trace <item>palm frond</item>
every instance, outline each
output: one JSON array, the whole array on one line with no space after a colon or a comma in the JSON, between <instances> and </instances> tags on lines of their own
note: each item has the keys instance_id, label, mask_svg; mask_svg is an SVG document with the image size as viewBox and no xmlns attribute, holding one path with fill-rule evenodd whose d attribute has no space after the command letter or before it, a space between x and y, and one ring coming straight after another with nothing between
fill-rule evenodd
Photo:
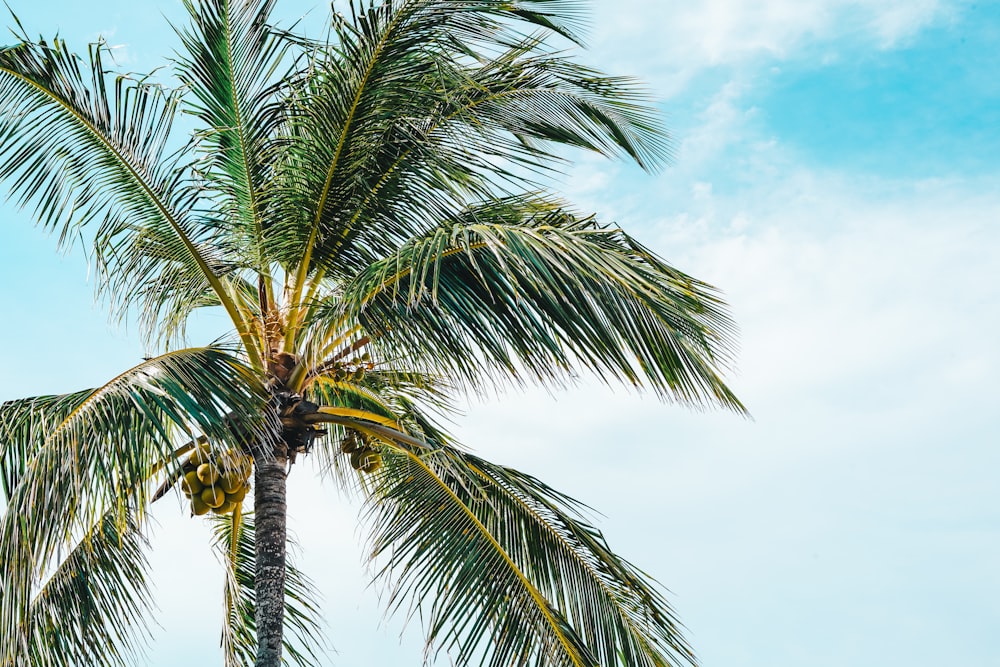
<instances>
[{"instance_id":1,"label":"palm frond","mask_svg":"<svg viewBox=\"0 0 1000 667\"><path fill-rule=\"evenodd\" d=\"M247 330L222 281L230 268L213 248L213 228L186 213L198 192L183 185L183 170L165 156L179 95L148 80L109 76L102 59L108 48L103 42L92 45L86 60L71 53L63 40L31 42L26 38L19 44L0 50L0 180L6 181L20 205L33 207L37 222L67 243L78 228L95 223L94 252L98 267L99 289L117 302L120 314L135 303L153 321L159 311L183 308L189 293L200 297L208 290L225 306L241 334Z\"/></svg>"},{"instance_id":2,"label":"palm frond","mask_svg":"<svg viewBox=\"0 0 1000 667\"><path fill-rule=\"evenodd\" d=\"M428 627L428 646L457 649L460 665L485 649L476 637L463 635L463 605L457 601L449 613L429 602L440 592L432 586L441 586L457 598L482 596L483 581L464 581L467 591L451 592L458 583L457 576L448 577L447 557L462 559L467 555L450 542L471 539L469 527L436 530L426 516L416 517L425 503L447 498L473 513L486 533L575 632L601 665L608 667L676 667L695 664L694 654L682 635L680 624L657 583L611 550L601 533L583 517L584 506L531 476L488 461L464 451L429 421L415 404L399 408L396 421L410 425L404 434L370 421L340 421L379 440L387 471L369 479L369 519L374 530L372 559L384 555L388 561L378 574L386 582L394 585L390 605L402 606L408 598ZM439 561L424 552L439 549ZM430 548L435 539L450 543ZM402 490L405 484L416 484L417 489ZM442 502L433 511L447 511ZM400 527L409 520L409 533ZM444 485L450 493L441 494Z\"/></svg>"},{"instance_id":3,"label":"palm frond","mask_svg":"<svg viewBox=\"0 0 1000 667\"><path fill-rule=\"evenodd\" d=\"M547 146L554 143L575 146L611 155L629 156L648 168L657 166L668 152L654 110L641 104L642 96L631 81L601 76L558 55L537 52L538 40L529 37L482 64L465 68L436 66L426 80L412 86L427 85L426 100L411 94L412 111L395 106L396 118L379 118L386 124L376 142L354 144L355 152L368 151L368 157L350 162L353 178L337 204L336 229L326 229L317 246L316 263L339 276L387 253L416 232L464 207L466 199L490 199L495 189L509 187L519 190L529 174L563 164Z\"/></svg>"},{"instance_id":4,"label":"palm frond","mask_svg":"<svg viewBox=\"0 0 1000 667\"><path fill-rule=\"evenodd\" d=\"M237 667L253 664L257 651L255 624L255 556L253 515L237 512L230 515L213 517L216 550L226 567L225 599L227 612L222 638L222 644L226 667ZM314 584L299 570L289 563L286 556L286 569L284 582L286 603L284 616L285 630L283 641L285 663L308 667L322 665L326 650Z\"/></svg>"},{"instance_id":5,"label":"palm frond","mask_svg":"<svg viewBox=\"0 0 1000 667\"><path fill-rule=\"evenodd\" d=\"M658 586L634 566L611 551L602 534L583 518L580 504L530 476L457 450L450 450L453 460L463 462L453 467L471 472L466 486L482 494L489 513L484 521L517 562L530 572L544 594L561 610L598 657L600 665L630 667L670 667L695 664L694 654L681 634L680 624Z\"/></svg>"},{"instance_id":6,"label":"palm frond","mask_svg":"<svg viewBox=\"0 0 1000 667\"><path fill-rule=\"evenodd\" d=\"M638 569L611 551L602 535L580 515L581 504L532 477L461 451L443 440L430 440L420 445L381 429L385 467L372 478L367 517L373 529L371 558L384 564L376 573L390 588L390 608L398 610L409 600L411 614L419 614L427 632L428 651L446 650L458 666L480 661L489 665L566 664L597 664L609 667L677 667L696 664L693 654L680 632L680 625L658 586Z\"/></svg>"},{"instance_id":7,"label":"palm frond","mask_svg":"<svg viewBox=\"0 0 1000 667\"><path fill-rule=\"evenodd\" d=\"M92 395L93 390L85 390L69 394L34 397L0 404L0 506L5 506L28 466L44 442L44 435L52 431Z\"/></svg>"},{"instance_id":8,"label":"palm frond","mask_svg":"<svg viewBox=\"0 0 1000 667\"><path fill-rule=\"evenodd\" d=\"M618 228L600 226L593 218L579 218L551 202L517 197L478 207L403 246L395 255L374 263L345 288L341 306L353 312L376 348L406 351L415 368L437 369L453 379L478 388L485 379L500 382L512 378L564 383L579 366L590 370L606 382L619 380L639 386L648 385L662 396L697 405L713 402L741 411L743 407L721 379L721 369L729 360L733 328L722 301L711 287L671 267Z\"/></svg>"},{"instance_id":9,"label":"palm frond","mask_svg":"<svg viewBox=\"0 0 1000 667\"><path fill-rule=\"evenodd\" d=\"M353 271L462 205L465 196L486 197L496 179L521 180L500 158L516 159L539 168L551 155L528 145L530 139L582 145L604 152L623 152L644 161L660 154L660 133L650 111L634 104L628 86L573 68L555 57L530 59L542 40L520 36L511 18L551 27L559 16L571 16L578 5L571 2L510 3L491 0L405 0L354 6L351 19L337 18L330 53L318 55L295 87L287 160L278 166L274 195L283 264L297 271L295 286L299 290L313 268L343 274ZM513 43L508 52L495 53L495 45Z\"/></svg>"},{"instance_id":10,"label":"palm frond","mask_svg":"<svg viewBox=\"0 0 1000 667\"><path fill-rule=\"evenodd\" d=\"M399 445L383 455L387 462L375 475L375 490L368 505L368 523L372 527L371 558L385 558L378 574L392 587L390 605L397 608L407 599L425 621L429 653L436 648L447 650L455 665L465 666L476 662L493 667L520 667L539 663L552 667L598 667L599 659L563 612L544 595L533 572L515 560L517 554L500 542L490 527L493 516L488 500L455 471L454 461L440 449L416 449Z\"/></svg>"},{"instance_id":11,"label":"palm frond","mask_svg":"<svg viewBox=\"0 0 1000 667\"><path fill-rule=\"evenodd\" d=\"M199 166L209 198L215 202L214 212L227 230L225 240L233 254L244 257L244 264L267 276L270 264L263 235L261 193L267 176L268 162L273 154L271 137L284 116L276 102L276 76L288 43L272 32L269 26L273 0L184 0L191 19L189 28L179 31L185 52L179 57L179 76L194 96L193 111L206 127L201 132L199 145L203 158Z\"/></svg>"},{"instance_id":12,"label":"palm frond","mask_svg":"<svg viewBox=\"0 0 1000 667\"><path fill-rule=\"evenodd\" d=\"M4 667L16 667L27 664L37 667L125 667L136 662L142 656L148 634L147 617L153 605L147 577L149 570L145 552L148 544L134 516L128 514L123 522L108 512L91 530L87 531L34 595L24 624L19 628L18 657L0 661Z\"/></svg>"},{"instance_id":13,"label":"palm frond","mask_svg":"<svg viewBox=\"0 0 1000 667\"><path fill-rule=\"evenodd\" d=\"M27 622L31 593L59 553L110 511L121 530L129 516L142 520L148 501L150 477L171 460L175 433L189 440L198 432L217 444L234 441L225 416L232 412L249 417L262 414L266 396L251 371L237 361L229 351L213 348L199 348L173 352L144 362L83 397L80 393L58 400L3 403L0 407L0 424L14 424L19 444L10 447L8 434L0 434L5 450L15 454L5 511L0 521L0 660L24 654L16 630ZM261 438L274 426L259 424Z\"/></svg>"},{"instance_id":14,"label":"palm frond","mask_svg":"<svg viewBox=\"0 0 1000 667\"><path fill-rule=\"evenodd\" d=\"M333 370L311 377L306 389L308 396L322 406L317 413L308 416L306 420L333 428L328 436L319 440L312 452L318 456L321 469L331 474L341 490L353 496L365 479L348 463L349 456L341 450L340 444L350 431L364 433L376 438L384 437L379 433L394 433L398 431L413 438L412 442L452 442L440 421L454 415L457 410L447 386L439 377L399 369L386 362L377 370L368 371L361 380L338 376ZM374 431L380 427L389 430Z\"/></svg>"}]
</instances>

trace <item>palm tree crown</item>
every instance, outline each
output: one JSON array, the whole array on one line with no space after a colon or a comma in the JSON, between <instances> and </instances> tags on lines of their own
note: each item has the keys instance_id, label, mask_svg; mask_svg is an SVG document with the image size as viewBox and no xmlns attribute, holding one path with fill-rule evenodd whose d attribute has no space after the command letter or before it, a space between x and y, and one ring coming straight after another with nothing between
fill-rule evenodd
<instances>
[{"instance_id":1,"label":"palm tree crown","mask_svg":"<svg viewBox=\"0 0 1000 667\"><path fill-rule=\"evenodd\" d=\"M582 9L575 0L353 0L332 16L324 40L309 39L274 25L271 0L184 0L190 16L174 66L178 85L108 72L105 44L76 57L60 39L22 42L0 49L0 177L41 226L64 240L83 232L91 240L99 288L117 317L136 315L155 355L95 390L3 402L0 417L0 665L126 665L142 648L144 620L149 610L145 531L150 503L172 488L188 494L195 515L211 511L219 550L228 566L223 644L227 665L318 664L316 613L308 580L286 561L285 471L300 455L313 454L336 485L363 498L375 576L391 584L390 608L420 612L431 656L443 650L456 665L659 666L694 662L663 594L649 578L611 551L576 502L532 477L472 455L438 425L458 393L532 382L559 386L583 370L687 404L743 408L721 379L731 348L732 325L714 289L666 264L621 229L581 214L544 189L564 145L628 159L654 170L668 154L665 136L636 84L582 67L551 46L552 39L577 41ZM228 313L235 335L205 347L187 347L185 325L195 310L215 307ZM172 130L177 112L193 113L198 128L182 143ZM253 513L243 507L252 473Z\"/></svg>"}]
</instances>

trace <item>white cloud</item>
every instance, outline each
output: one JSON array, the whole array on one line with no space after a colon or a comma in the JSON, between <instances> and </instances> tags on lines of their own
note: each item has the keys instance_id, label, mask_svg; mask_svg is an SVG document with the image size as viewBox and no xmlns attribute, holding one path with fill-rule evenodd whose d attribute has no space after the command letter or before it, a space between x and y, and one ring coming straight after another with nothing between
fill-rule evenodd
<instances>
[{"instance_id":1,"label":"white cloud","mask_svg":"<svg viewBox=\"0 0 1000 667\"><path fill-rule=\"evenodd\" d=\"M928 25L953 12L945 0L817 0L810 2L791 0L705 0L695 3L670 1L651 3L645 0L618 0L595 3L595 23L600 27L596 50L602 64L624 60L640 64L641 69L628 71L654 83L657 93L671 95L680 91L699 71L716 66L737 66L764 61L782 61L805 52L825 60L835 59L840 49L866 48L887 49L903 43Z\"/></svg>"}]
</instances>

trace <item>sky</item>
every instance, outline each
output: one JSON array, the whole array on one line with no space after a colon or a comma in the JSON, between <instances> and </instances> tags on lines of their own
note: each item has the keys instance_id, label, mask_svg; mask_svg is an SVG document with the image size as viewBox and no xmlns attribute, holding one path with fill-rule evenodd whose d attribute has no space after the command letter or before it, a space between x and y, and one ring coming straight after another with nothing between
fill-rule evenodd
<instances>
[{"instance_id":1,"label":"sky","mask_svg":"<svg viewBox=\"0 0 1000 667\"><path fill-rule=\"evenodd\" d=\"M581 153L555 188L580 207L620 224L679 268L721 288L741 329L737 367L729 378L753 419L714 411L695 412L587 379L564 392L529 391L471 400L453 430L479 454L521 469L593 506L611 546L666 586L702 665L712 667L1000 666L1000 413L996 385L1000 364L995 338L1000 322L1000 187L1000 3L935 0L593 0L588 46L578 60L644 81L673 131L674 161L657 175ZM0 400L96 386L139 361L144 352L135 327L112 325L94 296L85 253L60 254L26 213L7 203L0 208L0 306L8 325L0 328ZM419 664L423 651L418 625L383 613L363 567L356 506L320 484L313 468L301 464L290 475L290 525L299 543L296 563L314 579L324 602L331 652L327 664L342 667ZM174 501L157 504L152 556L159 609L149 665L217 664L222 585L204 525ZM8 1L32 34L58 32L81 50L100 34L116 46L123 68L144 71L159 66L177 45L163 18L180 19L181 3L173 0ZM278 0L279 13L318 33L325 10L318 2Z\"/></svg>"}]
</instances>

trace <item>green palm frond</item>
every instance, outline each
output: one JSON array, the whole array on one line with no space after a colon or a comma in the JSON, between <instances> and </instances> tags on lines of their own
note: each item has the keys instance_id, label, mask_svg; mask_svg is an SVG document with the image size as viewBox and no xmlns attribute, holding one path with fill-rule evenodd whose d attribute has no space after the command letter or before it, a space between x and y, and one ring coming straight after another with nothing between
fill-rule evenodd
<instances>
[{"instance_id":1,"label":"green palm frond","mask_svg":"<svg viewBox=\"0 0 1000 667\"><path fill-rule=\"evenodd\" d=\"M519 562L490 529L496 509L457 472L454 460L441 449L411 449L399 444L391 453L385 453L386 463L374 480L375 490L368 506L368 523L372 527L371 558L385 558L378 574L387 580L392 592L390 604L398 608L406 600L412 600L413 610L424 618L429 652L443 647L457 666L480 663L492 667L518 667L542 663L554 667L596 667L601 663L565 613L546 598L532 572Z\"/></svg>"},{"instance_id":2,"label":"green palm frond","mask_svg":"<svg viewBox=\"0 0 1000 667\"><path fill-rule=\"evenodd\" d=\"M471 472L466 488L475 488L492 510L487 516L487 526L524 569L532 572L542 591L566 616L599 658L600 664L634 667L661 667L695 664L693 653L681 634L680 624L658 586L643 573L610 550L602 534L584 520L577 502L528 475L453 449L448 453Z\"/></svg>"},{"instance_id":3,"label":"green palm frond","mask_svg":"<svg viewBox=\"0 0 1000 667\"><path fill-rule=\"evenodd\" d=\"M234 440L225 417L231 412L246 415L260 415L266 398L253 374L227 351L212 347L176 351L144 362L84 397L78 393L62 400L14 402L0 404L0 424L19 424L18 445L9 447L7 434L1 436L6 460L8 448L13 452L12 479L0 528L0 660L18 656L16 628L24 626L32 590L45 575L60 550L73 543L81 531L87 531L110 511L121 529L130 515L142 519L148 500L150 477L173 458L173 437L179 433L188 441L194 433L205 434L212 442L225 443ZM259 425L261 438L270 425ZM23 416L35 411L27 422Z\"/></svg>"},{"instance_id":4,"label":"green palm frond","mask_svg":"<svg viewBox=\"0 0 1000 667\"><path fill-rule=\"evenodd\" d=\"M25 38L20 44L0 49L0 174L21 206L33 206L38 224L57 233L67 243L79 227L93 224L94 252L98 266L99 289L117 302L120 313L136 302L146 317L146 329L152 332L159 312L183 309L190 293L199 298L208 291L225 307L242 334L246 329L222 282L230 268L215 248L214 228L187 213L198 192L184 184L183 170L164 156L179 97L152 81L108 76L102 59L108 47L102 43L92 45L87 60L72 54L63 40L31 42Z\"/></svg>"},{"instance_id":5,"label":"green palm frond","mask_svg":"<svg viewBox=\"0 0 1000 667\"><path fill-rule=\"evenodd\" d=\"M0 505L5 505L25 472L30 462L44 443L44 436L54 429L92 395L93 390L85 390L69 394L36 397L0 404Z\"/></svg>"},{"instance_id":6,"label":"green palm frond","mask_svg":"<svg viewBox=\"0 0 1000 667\"><path fill-rule=\"evenodd\" d=\"M179 32L185 51L179 59L179 76L191 91L193 111L204 124L199 143L203 158L199 165L209 197L217 204L214 213L227 230L225 241L230 252L243 258L242 263L264 276L269 274L268 250L263 237L261 191L267 178L268 160L273 158L272 137L285 116L276 101L276 76L288 44L272 32L269 26L273 0L184 0L191 19L190 27Z\"/></svg>"},{"instance_id":7,"label":"green palm frond","mask_svg":"<svg viewBox=\"0 0 1000 667\"><path fill-rule=\"evenodd\" d=\"M226 667L239 667L252 664L257 652L257 643L255 627L255 556L253 515L236 512L230 516L213 517L213 529L215 536L215 549L226 566L225 598L227 614L222 637L222 644ZM285 663L308 667L322 665L327 650L322 638L319 607L314 584L302 572L286 561L286 568L284 584L286 604L284 618L285 628L284 643Z\"/></svg>"},{"instance_id":8,"label":"green palm frond","mask_svg":"<svg viewBox=\"0 0 1000 667\"><path fill-rule=\"evenodd\" d=\"M148 634L147 617L153 606L151 593L147 585L148 563L145 552L148 544L134 516L127 514L124 521L110 513L101 518L92 530L87 531L34 594L24 624L18 628L18 659L0 659L2 667L16 667L27 664L37 667L125 667L134 663L141 657Z\"/></svg>"},{"instance_id":9,"label":"green palm frond","mask_svg":"<svg viewBox=\"0 0 1000 667\"><path fill-rule=\"evenodd\" d=\"M618 379L637 385L648 384L661 395L697 405L712 401L742 411L742 406L721 379L721 370L727 362L733 327L720 298L711 287L673 269L618 228L598 225L593 218L579 218L549 202L517 197L478 207L403 246L395 255L371 265L346 287L341 307L352 309L375 345L386 351L405 350L416 367L442 370L453 379L479 386L487 377L500 381L513 377L559 382L571 377L571 368L588 368L607 382Z\"/></svg>"},{"instance_id":10,"label":"green palm frond","mask_svg":"<svg viewBox=\"0 0 1000 667\"><path fill-rule=\"evenodd\" d=\"M488 199L497 188L520 188L527 175L560 164L546 145L557 143L631 157L644 166L656 167L667 153L662 131L649 108L637 104L643 97L629 80L602 77L557 55L536 52L540 41L531 37L482 64L448 73L440 66L433 69L433 78L425 82L427 99L409 98L415 110L394 109L400 117L383 121L386 127L369 146L353 145L355 151L367 150L369 156L351 162L354 181L337 206L338 226L330 244L318 244L317 263L339 274L385 255L416 232L459 210L468 198Z\"/></svg>"},{"instance_id":11,"label":"green palm frond","mask_svg":"<svg viewBox=\"0 0 1000 667\"><path fill-rule=\"evenodd\" d=\"M377 575L391 587L389 606L398 609L408 601L426 623L428 647L446 648L458 664L469 664L487 655L495 665L529 664L553 638L543 623L539 634L537 610L516 605L505 611L497 607L496 596L518 596L505 589L518 580L534 588L538 596L519 597L520 603L542 604L552 607L552 622L565 625L568 643L575 638L587 649L575 656L565 643L555 642L564 655L547 655L545 664L587 664L587 655L605 667L676 667L695 664L693 653L681 634L681 627L657 583L611 550L601 533L582 516L583 505L532 477L465 452L423 415L419 405L397 407L397 422L408 425L404 433L363 419L339 420L340 424L369 434L379 443L385 466L367 481L369 522L373 530L371 559L385 558ZM491 637L507 636L498 629L508 615L525 614L518 622L520 657L512 646L488 646Z\"/></svg>"},{"instance_id":12,"label":"green palm frond","mask_svg":"<svg viewBox=\"0 0 1000 667\"><path fill-rule=\"evenodd\" d=\"M519 161L541 170L551 154L531 147L535 140L582 145L604 152L621 152L653 164L662 153L662 135L649 110L634 103L635 93L624 81L604 78L554 57L540 57L541 39L520 36L517 21L572 15L578 6L571 2L510 3L493 0L405 0L354 6L351 19L337 18L332 46L318 56L295 87L287 160L279 164L273 192L280 232L274 235L282 249L282 263L297 270L296 288L313 268L341 275L357 269L462 206L467 197L488 197L496 180L522 181L500 158ZM509 52L496 54L496 45L510 42Z\"/></svg>"},{"instance_id":13,"label":"green palm frond","mask_svg":"<svg viewBox=\"0 0 1000 667\"><path fill-rule=\"evenodd\" d=\"M602 665L606 667L676 667L696 663L662 591L647 576L611 551L602 534L582 518L579 504L528 475L486 461L439 441L419 447L382 429L385 467L372 478L367 518L373 530L371 558L384 564L376 574L391 588L390 607L398 610L410 601L410 615L418 614L425 623L429 651L446 650L456 664L525 665Z\"/></svg>"}]
</instances>

